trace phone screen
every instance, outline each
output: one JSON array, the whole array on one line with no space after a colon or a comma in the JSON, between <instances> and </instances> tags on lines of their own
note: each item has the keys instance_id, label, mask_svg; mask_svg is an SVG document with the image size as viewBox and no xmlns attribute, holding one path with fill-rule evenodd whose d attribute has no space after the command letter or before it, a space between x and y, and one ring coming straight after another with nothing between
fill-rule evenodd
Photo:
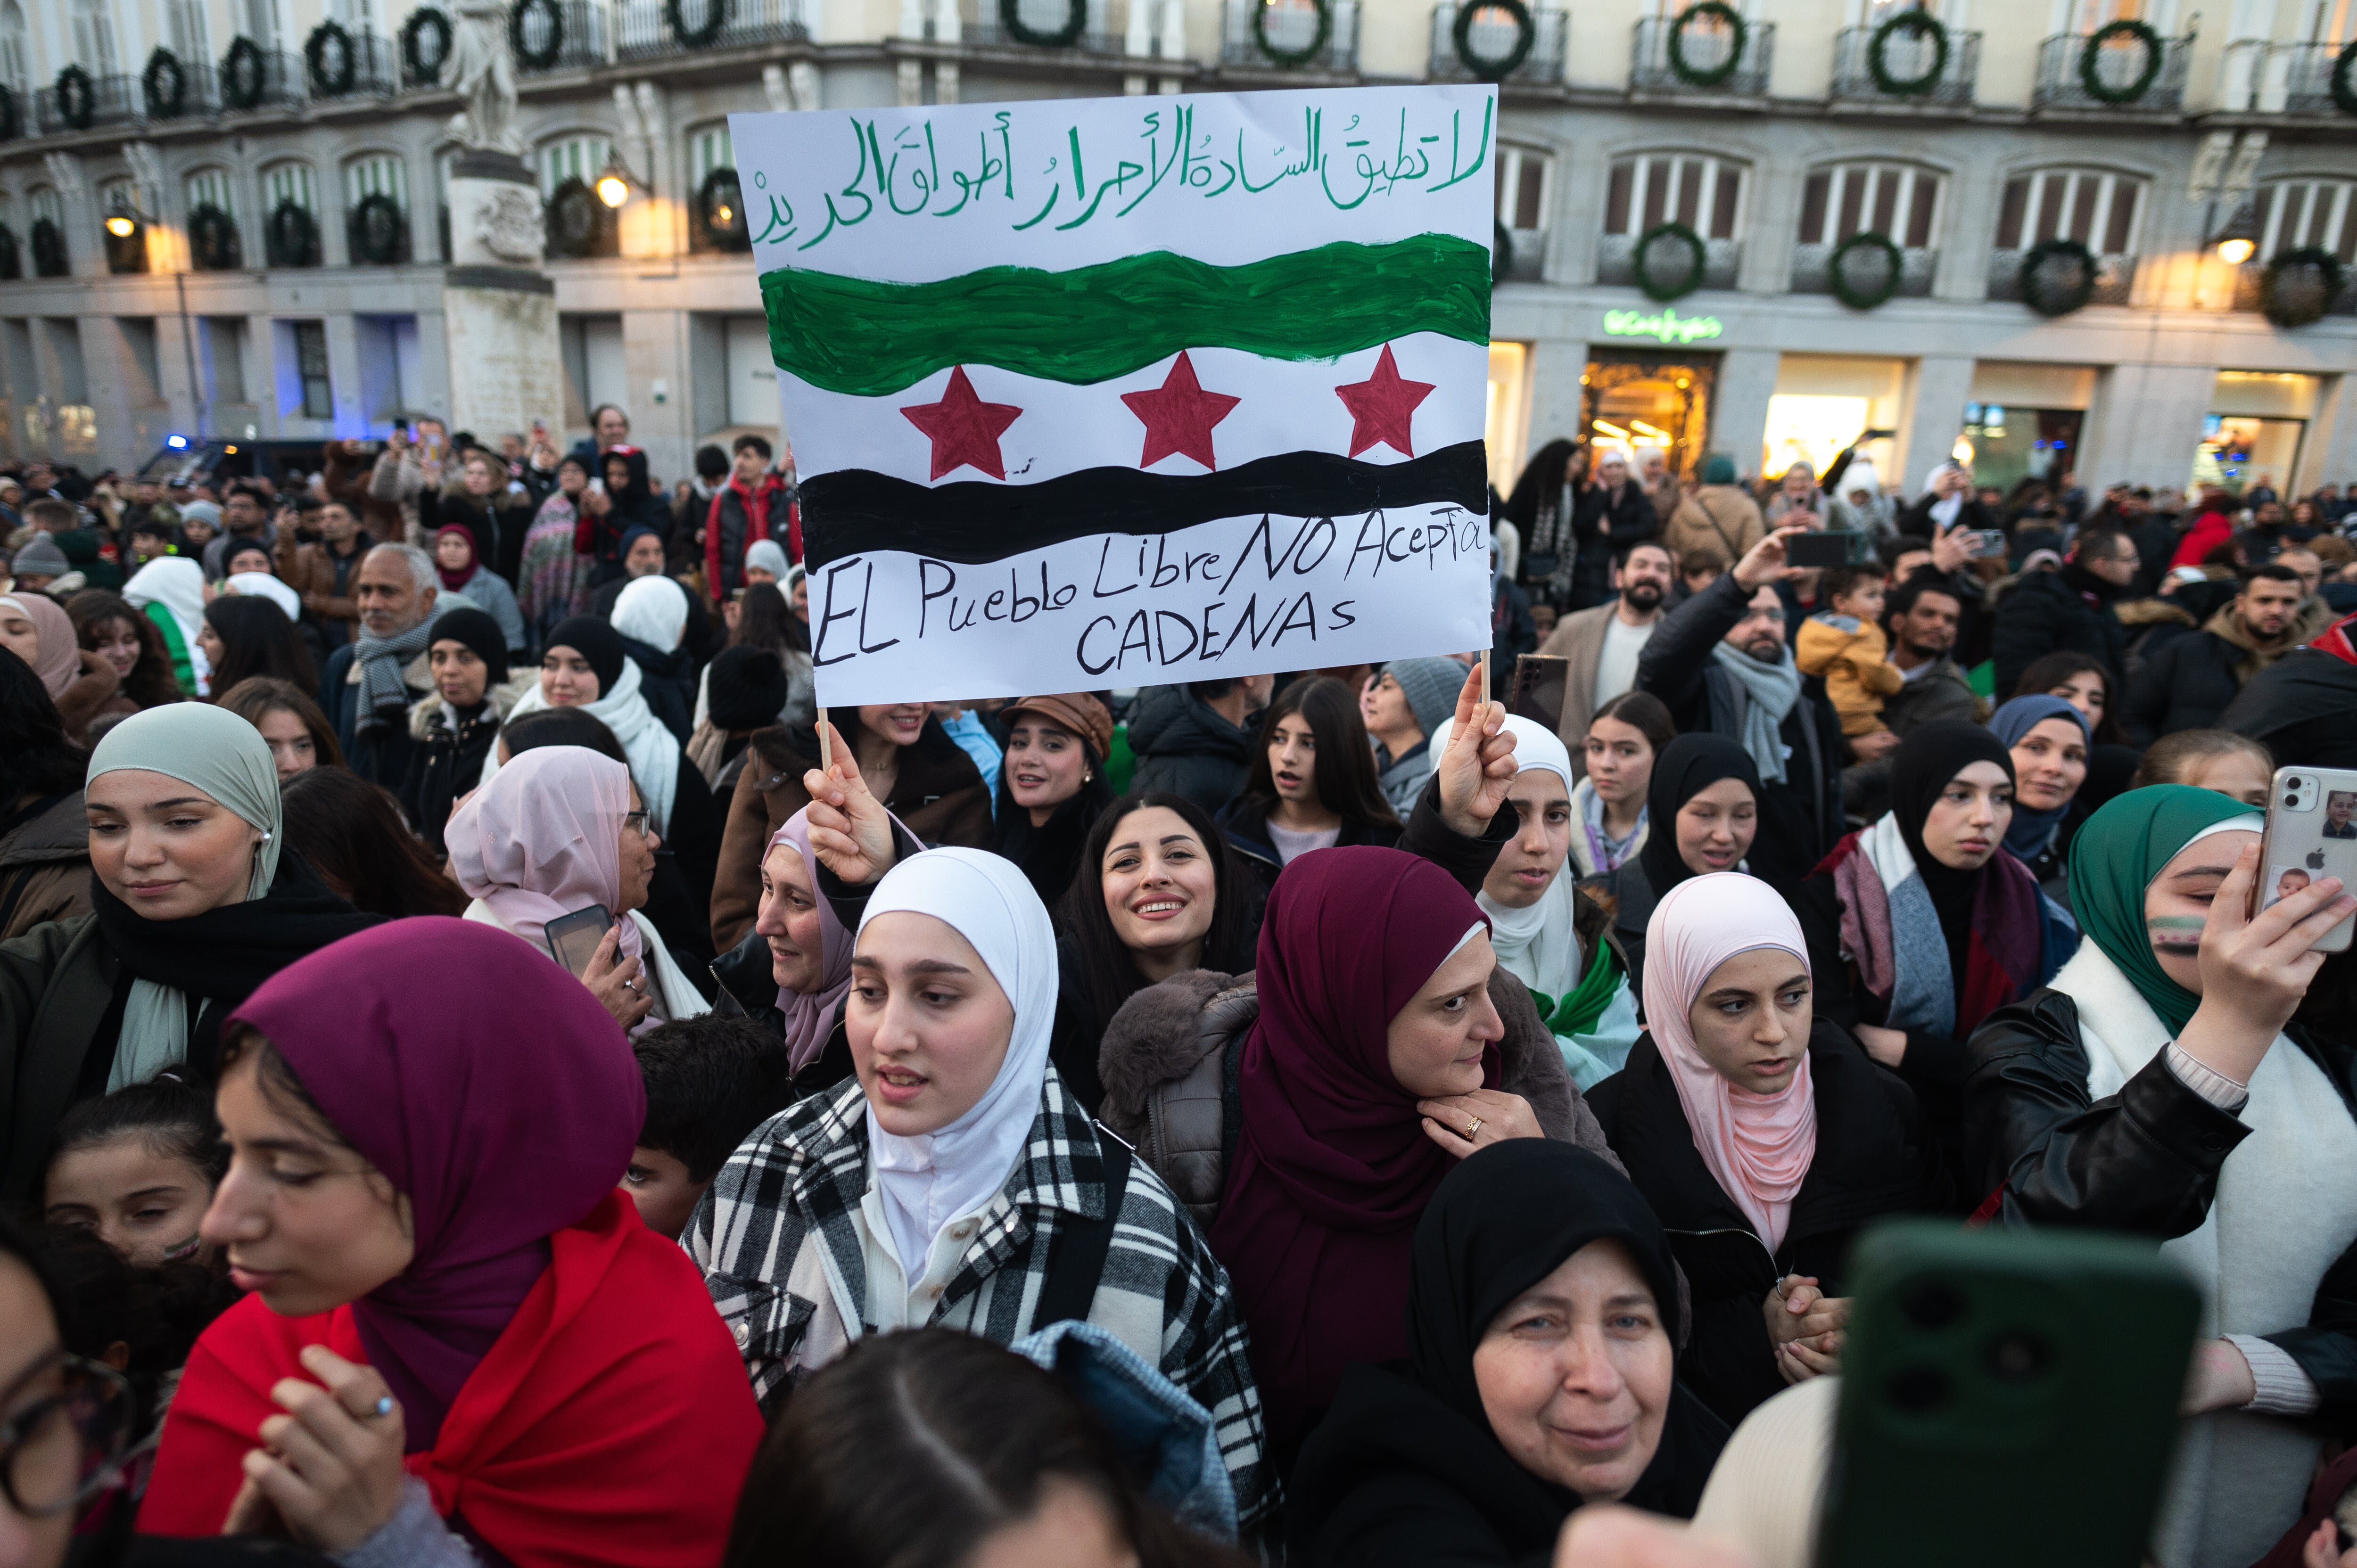
<instances>
[{"instance_id":1,"label":"phone screen","mask_svg":"<svg viewBox=\"0 0 2357 1568\"><path fill-rule=\"evenodd\" d=\"M1848 564L1850 545L1847 535L1813 532L1786 540L1787 561L1794 567L1818 569L1842 566Z\"/></svg>"},{"instance_id":2,"label":"phone screen","mask_svg":"<svg viewBox=\"0 0 2357 1568\"><path fill-rule=\"evenodd\" d=\"M614 919L604 905L593 905L549 921L544 930L552 957L576 977L584 974Z\"/></svg>"}]
</instances>

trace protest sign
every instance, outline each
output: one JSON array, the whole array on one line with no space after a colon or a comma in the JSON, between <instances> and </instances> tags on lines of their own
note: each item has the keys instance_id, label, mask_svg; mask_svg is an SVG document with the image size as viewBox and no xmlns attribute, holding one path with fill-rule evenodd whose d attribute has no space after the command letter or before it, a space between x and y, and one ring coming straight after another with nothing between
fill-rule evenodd
<instances>
[{"instance_id":1,"label":"protest sign","mask_svg":"<svg viewBox=\"0 0 2357 1568\"><path fill-rule=\"evenodd\" d=\"M1484 451L1496 92L1490 87L1420 86L732 116L732 133L802 501L818 693L829 704L1103 689L1478 650L1491 641Z\"/></svg>"}]
</instances>

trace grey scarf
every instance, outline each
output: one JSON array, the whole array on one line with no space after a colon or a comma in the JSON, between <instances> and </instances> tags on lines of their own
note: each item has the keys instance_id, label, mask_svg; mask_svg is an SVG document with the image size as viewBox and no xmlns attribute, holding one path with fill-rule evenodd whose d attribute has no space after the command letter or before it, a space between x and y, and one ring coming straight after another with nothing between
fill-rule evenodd
<instances>
[{"instance_id":1,"label":"grey scarf","mask_svg":"<svg viewBox=\"0 0 2357 1568\"><path fill-rule=\"evenodd\" d=\"M1717 665L1737 682L1748 699L1740 717L1738 739L1756 765L1763 783L1783 783L1788 779L1780 726L1800 698L1802 677L1793 660L1781 649L1776 663L1765 663L1723 641L1713 647Z\"/></svg>"},{"instance_id":2,"label":"grey scarf","mask_svg":"<svg viewBox=\"0 0 2357 1568\"><path fill-rule=\"evenodd\" d=\"M361 669L361 693L355 727L363 730L382 730L404 724L411 695L402 674L405 666L429 647L433 621L430 616L414 626L386 639L363 631L358 639L355 656Z\"/></svg>"}]
</instances>

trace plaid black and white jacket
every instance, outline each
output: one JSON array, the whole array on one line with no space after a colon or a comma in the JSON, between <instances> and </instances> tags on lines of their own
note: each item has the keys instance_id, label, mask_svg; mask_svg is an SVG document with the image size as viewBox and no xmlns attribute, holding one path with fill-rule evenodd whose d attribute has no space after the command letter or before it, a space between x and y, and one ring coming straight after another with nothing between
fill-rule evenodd
<instances>
[{"instance_id":1,"label":"plaid black and white jacket","mask_svg":"<svg viewBox=\"0 0 2357 1568\"><path fill-rule=\"evenodd\" d=\"M856 1214L869 1182L865 1098L856 1079L833 1094L810 1097L766 1122L728 1158L682 1238L744 1357L756 1395L767 1411L794 1381L836 1357L869 1326L843 1321L837 1302L866 1303L868 1288ZM1190 1219L1145 1162L1134 1160L1089 1320L1113 1333L1211 1412L1247 1534L1273 1511L1275 1487L1266 1461L1261 1402L1248 1360L1246 1335L1226 1275ZM928 1321L1009 1344L1040 1326L1034 1320L1059 1229L1104 1213L1105 1193L1097 1130L1049 1066L1039 1113L1012 1176L989 1208Z\"/></svg>"}]
</instances>

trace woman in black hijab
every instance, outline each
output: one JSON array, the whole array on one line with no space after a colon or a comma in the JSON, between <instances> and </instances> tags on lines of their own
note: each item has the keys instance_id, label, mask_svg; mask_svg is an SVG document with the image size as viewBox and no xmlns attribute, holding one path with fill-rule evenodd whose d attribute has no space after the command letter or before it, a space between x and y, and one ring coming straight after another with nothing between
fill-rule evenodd
<instances>
[{"instance_id":1,"label":"woman in black hijab","mask_svg":"<svg viewBox=\"0 0 2357 1568\"><path fill-rule=\"evenodd\" d=\"M1505 1564L1548 1559L1566 1518L1586 1503L1620 1502L1671 1517L1690 1518L1729 1429L1674 1379L1682 1332L1675 1266L1663 1226L1625 1176L1605 1159L1570 1144L1529 1138L1496 1144L1464 1160L1441 1182L1416 1228L1408 1301L1408 1362L1349 1368L1333 1407L1308 1440L1291 1480L1293 1555L1312 1565Z\"/></svg>"},{"instance_id":2,"label":"woman in black hijab","mask_svg":"<svg viewBox=\"0 0 2357 1568\"><path fill-rule=\"evenodd\" d=\"M2007 745L1990 730L1961 721L1936 721L1912 730L1891 758L1889 811L1867 827L1846 836L1790 899L1808 941L1817 1015L1839 1025L1911 1086L1951 1170L1961 1169L1961 1101L1965 1041L1988 1014L2043 985L2076 947L2076 931L2020 861L2001 850L2013 813L2014 764ZM1968 1208L1985 1195L1965 1190L1956 1196Z\"/></svg>"},{"instance_id":3,"label":"woman in black hijab","mask_svg":"<svg viewBox=\"0 0 2357 1568\"><path fill-rule=\"evenodd\" d=\"M1614 933L1627 960L1631 992L1641 997L1646 929L1655 905L1669 890L1693 875L1742 870L1757 831L1761 782L1750 755L1733 738L1709 733L1681 734L1660 751L1650 779L1647 810L1648 837L1638 857L1612 874L1611 887L1617 900Z\"/></svg>"}]
</instances>

